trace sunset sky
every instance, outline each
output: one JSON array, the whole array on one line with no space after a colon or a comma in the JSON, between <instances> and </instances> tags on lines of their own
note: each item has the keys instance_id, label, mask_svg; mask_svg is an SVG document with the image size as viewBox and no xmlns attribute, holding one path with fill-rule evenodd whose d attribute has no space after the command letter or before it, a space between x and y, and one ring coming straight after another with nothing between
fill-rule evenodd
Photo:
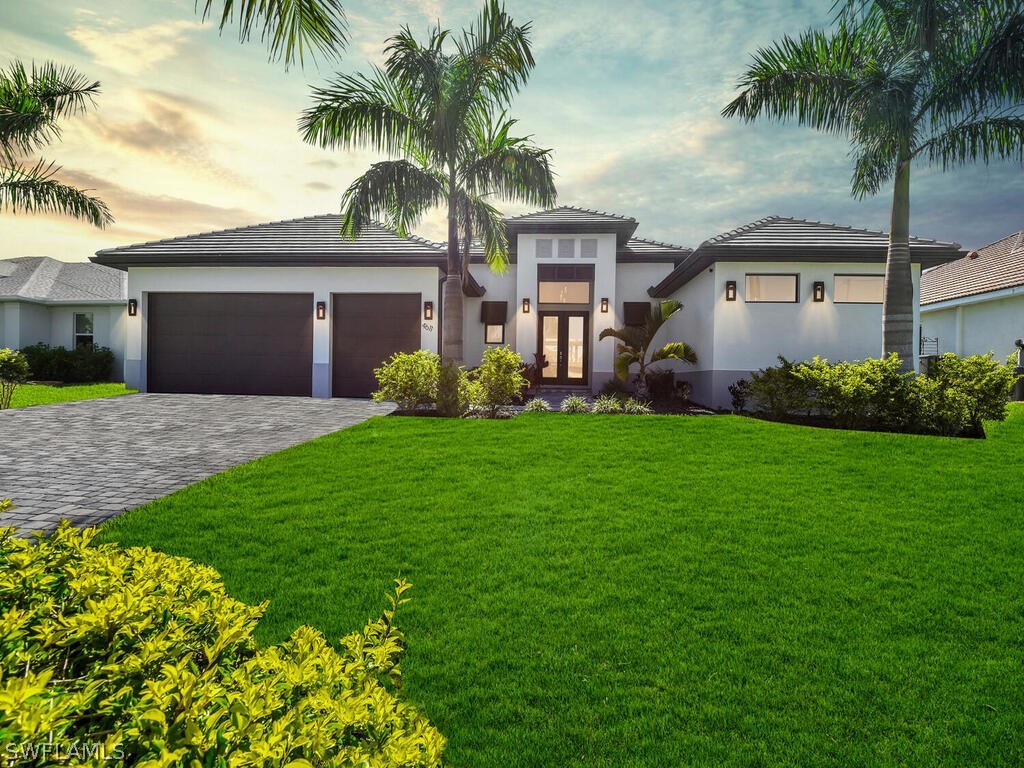
<instances>
[{"instance_id":1,"label":"sunset sky","mask_svg":"<svg viewBox=\"0 0 1024 768\"><path fill-rule=\"evenodd\" d=\"M0 6L0 65L15 59L67 63L103 85L92 112L64 123L62 139L42 154L64 166L63 180L92 190L110 205L117 222L104 232L66 218L1 214L0 258L35 255L82 261L101 248L228 227L337 211L344 188L376 158L367 151L324 151L304 145L295 129L300 111L311 104L310 89L338 70L359 71L380 60L384 39L405 24L424 38L434 22L459 30L475 20L480 4L466 0L353 0L346 5L351 40L341 61L290 69L269 61L259 40L240 45L233 27L219 35L214 24L201 23L192 0L4 1ZM785 34L828 24L831 0L750 0L635 2L616 0L507 0L507 9L517 22L532 21L536 70L511 110L538 145L552 148L560 202L633 216L640 222L638 235L693 246L716 234L772 213L887 230L888 195L858 202L849 195L850 163L845 142L801 127L725 120L719 116L752 52ZM1024 171L1016 162L952 170L916 168L912 192L912 232L977 247L1024 228ZM434 211L417 229L425 238L444 238L444 213ZM509 215L524 212L522 207L503 205Z\"/></svg>"}]
</instances>

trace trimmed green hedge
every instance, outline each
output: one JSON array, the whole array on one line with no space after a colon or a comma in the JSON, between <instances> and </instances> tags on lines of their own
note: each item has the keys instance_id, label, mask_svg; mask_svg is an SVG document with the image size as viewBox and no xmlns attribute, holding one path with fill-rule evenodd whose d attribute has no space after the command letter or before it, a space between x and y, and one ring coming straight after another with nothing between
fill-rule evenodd
<instances>
[{"instance_id":1,"label":"trimmed green hedge","mask_svg":"<svg viewBox=\"0 0 1024 768\"><path fill-rule=\"evenodd\" d=\"M98 382L111 380L114 357L112 350L106 347L91 345L82 345L70 350L63 347L52 347L43 343L26 347L21 350L28 362L32 378L38 380L77 383Z\"/></svg>"}]
</instances>

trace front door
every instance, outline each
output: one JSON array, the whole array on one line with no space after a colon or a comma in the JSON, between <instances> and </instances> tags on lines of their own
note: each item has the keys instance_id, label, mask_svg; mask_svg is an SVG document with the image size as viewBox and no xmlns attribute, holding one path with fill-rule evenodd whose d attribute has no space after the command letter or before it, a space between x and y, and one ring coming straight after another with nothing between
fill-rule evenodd
<instances>
[{"instance_id":1,"label":"front door","mask_svg":"<svg viewBox=\"0 0 1024 768\"><path fill-rule=\"evenodd\" d=\"M540 337L539 348L548 364L542 371L542 383L556 385L586 385L589 379L589 313L579 312L539 312Z\"/></svg>"}]
</instances>

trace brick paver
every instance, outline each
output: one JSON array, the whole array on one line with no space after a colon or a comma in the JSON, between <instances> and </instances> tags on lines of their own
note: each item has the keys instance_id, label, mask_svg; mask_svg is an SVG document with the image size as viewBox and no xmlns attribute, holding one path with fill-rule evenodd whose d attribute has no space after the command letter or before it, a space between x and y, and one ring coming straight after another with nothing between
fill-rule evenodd
<instances>
[{"instance_id":1,"label":"brick paver","mask_svg":"<svg viewBox=\"0 0 1024 768\"><path fill-rule=\"evenodd\" d=\"M365 400L211 395L141 394L0 411L0 497L13 498L18 508L0 515L0 523L32 531L52 529L62 517L80 526L92 525L242 463L363 421L373 415L388 413L392 407Z\"/></svg>"}]
</instances>

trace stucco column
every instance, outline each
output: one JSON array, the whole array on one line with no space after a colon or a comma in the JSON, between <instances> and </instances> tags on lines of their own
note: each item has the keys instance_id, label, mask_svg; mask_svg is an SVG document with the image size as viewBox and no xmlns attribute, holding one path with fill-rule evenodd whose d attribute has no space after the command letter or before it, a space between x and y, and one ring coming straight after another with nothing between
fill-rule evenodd
<instances>
[{"instance_id":1,"label":"stucco column","mask_svg":"<svg viewBox=\"0 0 1024 768\"><path fill-rule=\"evenodd\" d=\"M314 398L331 398L331 338L332 316L333 310L330 293L326 292L315 292L313 298L313 305L310 309L313 316L313 331L312 380L311 393ZM324 302L326 309L326 317L322 319L317 318L316 307L318 302Z\"/></svg>"}]
</instances>

